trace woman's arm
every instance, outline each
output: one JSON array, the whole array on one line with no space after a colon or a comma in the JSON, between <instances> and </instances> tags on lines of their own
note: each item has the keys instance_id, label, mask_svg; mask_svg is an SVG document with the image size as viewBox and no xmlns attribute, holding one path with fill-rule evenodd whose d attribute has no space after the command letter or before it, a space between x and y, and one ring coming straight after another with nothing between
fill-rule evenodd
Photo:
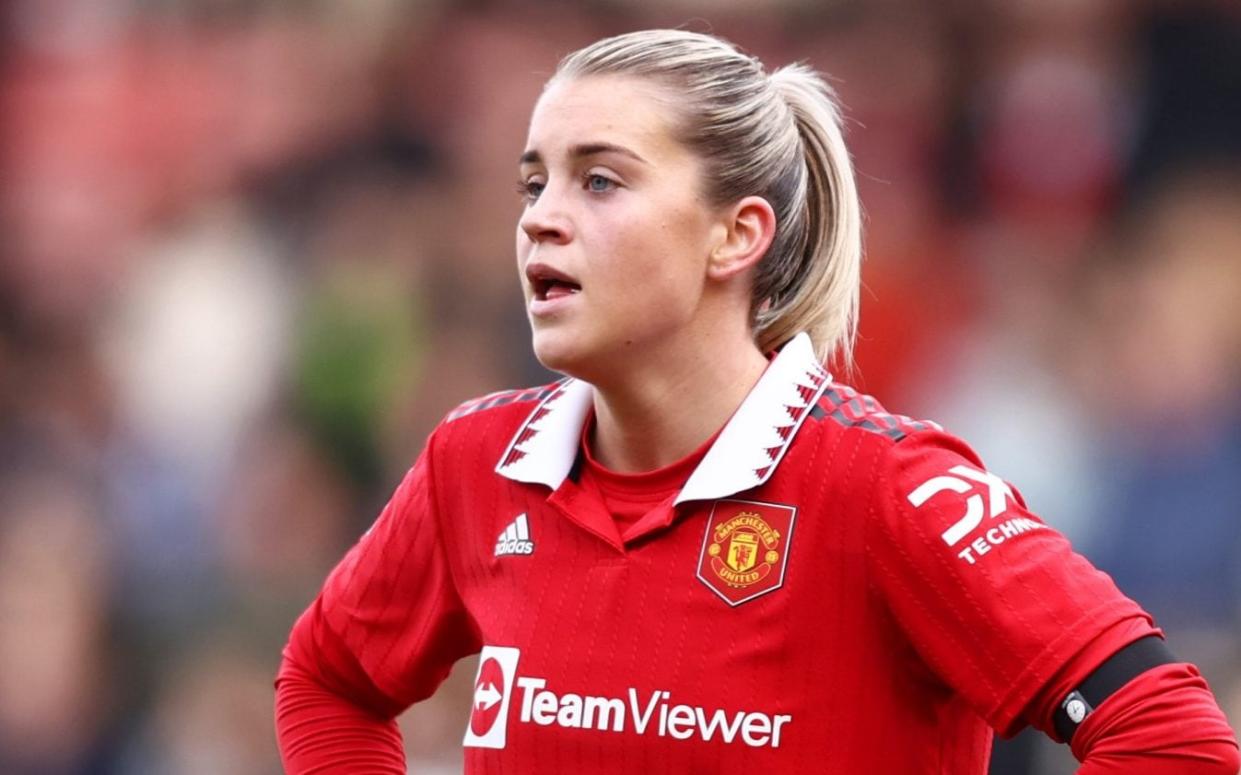
<instances>
[{"instance_id":1,"label":"woman's arm","mask_svg":"<svg viewBox=\"0 0 1241 775\"><path fill-rule=\"evenodd\" d=\"M1157 637L1143 637L1114 653L1106 644L1115 637L1099 638L1075 656L1036 698L1026 719L1058 742L1070 742L1074 754L1083 764L1079 775L1158 775L1180 773L1235 775L1241 767L1241 756L1234 735L1203 678L1192 664L1179 662ZM1075 724L1072 716L1059 709L1076 698L1097 706ZM1086 706L1080 703L1075 710L1080 713Z\"/></svg>"},{"instance_id":2,"label":"woman's arm","mask_svg":"<svg viewBox=\"0 0 1241 775\"><path fill-rule=\"evenodd\" d=\"M318 773L332 771L404 772L404 752L394 718L408 706L431 695L448 674L454 661L479 649L476 631L455 586L435 506L432 466L434 436L377 521L330 574L319 596L293 627L276 683L276 737L288 773Z\"/></svg>"},{"instance_id":3,"label":"woman's arm","mask_svg":"<svg viewBox=\"0 0 1241 775\"><path fill-rule=\"evenodd\" d=\"M1077 775L1236 775L1241 768L1241 757L1235 737L1206 683L1192 664L1173 663L1157 666L1133 679L1105 701L1085 720L1072 738L1072 751L1082 764Z\"/></svg>"},{"instance_id":4,"label":"woman's arm","mask_svg":"<svg viewBox=\"0 0 1241 775\"><path fill-rule=\"evenodd\" d=\"M405 772L405 758L401 737L394 720L394 705L375 690L360 667L322 624L315 605L302 616L292 633L276 680L275 717L277 739L285 771L291 775L328 772L361 771L396 774Z\"/></svg>"},{"instance_id":5,"label":"woman's arm","mask_svg":"<svg viewBox=\"0 0 1241 775\"><path fill-rule=\"evenodd\" d=\"M926 663L1000 733L1009 734L1030 723L1059 740L1052 717L1065 698L1114 655L1140 639L1163 637L1148 615L1070 546L1065 538L1029 512L1019 494L988 471L968 446L945 433L926 431L908 436L889 449L887 472L877 489L868 551L879 590L896 619ZM1237 775L1237 741L1203 679L1191 665L1175 662L1171 656L1146 662L1118 676L1072 737L1073 752L1083 762L1082 775L1171 772Z\"/></svg>"}]
</instances>

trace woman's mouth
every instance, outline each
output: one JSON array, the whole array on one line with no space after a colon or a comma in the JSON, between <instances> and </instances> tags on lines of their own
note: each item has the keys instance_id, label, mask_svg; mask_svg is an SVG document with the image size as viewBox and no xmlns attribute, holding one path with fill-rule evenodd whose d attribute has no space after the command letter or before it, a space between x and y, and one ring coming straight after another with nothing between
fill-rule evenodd
<instances>
[{"instance_id":1,"label":"woman's mouth","mask_svg":"<svg viewBox=\"0 0 1241 775\"><path fill-rule=\"evenodd\" d=\"M533 300L540 302L549 302L567 298L580 292L583 287L573 278L567 274L546 264L533 262L526 267L526 274L530 284Z\"/></svg>"},{"instance_id":2,"label":"woman's mouth","mask_svg":"<svg viewBox=\"0 0 1241 775\"><path fill-rule=\"evenodd\" d=\"M568 296L578 293L581 289L579 285L571 283L555 280L548 280L534 283L534 297L539 300L551 300Z\"/></svg>"}]
</instances>

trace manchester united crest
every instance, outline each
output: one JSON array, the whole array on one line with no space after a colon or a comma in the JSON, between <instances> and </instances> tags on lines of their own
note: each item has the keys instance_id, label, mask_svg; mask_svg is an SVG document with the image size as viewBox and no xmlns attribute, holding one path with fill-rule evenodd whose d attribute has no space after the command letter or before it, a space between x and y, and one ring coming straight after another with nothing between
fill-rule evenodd
<instances>
[{"instance_id":1,"label":"manchester united crest","mask_svg":"<svg viewBox=\"0 0 1241 775\"><path fill-rule=\"evenodd\" d=\"M709 518L697 572L698 578L729 604L736 606L782 586L796 509L785 505L729 499L716 502Z\"/></svg>"}]
</instances>

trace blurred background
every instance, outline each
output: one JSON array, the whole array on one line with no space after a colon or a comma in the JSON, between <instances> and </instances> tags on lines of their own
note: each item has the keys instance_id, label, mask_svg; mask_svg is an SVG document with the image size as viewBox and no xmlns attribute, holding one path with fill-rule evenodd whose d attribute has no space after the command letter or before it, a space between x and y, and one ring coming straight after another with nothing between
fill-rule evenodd
<instances>
[{"instance_id":1,"label":"blurred background","mask_svg":"<svg viewBox=\"0 0 1241 775\"><path fill-rule=\"evenodd\" d=\"M974 444L986 462L1158 618L1180 655L1201 665L1236 727L1241 721L1241 14L1235 2L1068 0L686 2L500 2L245 0L9 0L0 15L0 773L278 773L270 687L287 631L332 565L372 520L442 414L467 397L547 379L531 356L513 260L516 164L532 102L560 56L601 36L649 26L685 26L730 37L772 66L803 59L832 75L845 105L869 223L857 385L899 412L935 419ZM457 772L473 665L462 663L441 694L402 719L416 772ZM997 747L993 773L1072 773L1068 753L1029 733Z\"/></svg>"}]
</instances>

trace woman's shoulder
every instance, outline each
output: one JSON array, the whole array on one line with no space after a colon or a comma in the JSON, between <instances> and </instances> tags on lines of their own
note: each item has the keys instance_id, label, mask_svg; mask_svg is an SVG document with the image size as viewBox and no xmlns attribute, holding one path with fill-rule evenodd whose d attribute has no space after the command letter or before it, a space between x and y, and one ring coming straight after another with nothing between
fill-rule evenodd
<instances>
[{"instance_id":1,"label":"woman's shoulder","mask_svg":"<svg viewBox=\"0 0 1241 775\"><path fill-rule=\"evenodd\" d=\"M908 469L922 470L926 465L950 467L959 464L981 467L983 462L969 444L933 420L921 419L888 410L874 397L845 384L831 382L816 403L811 415L825 427L820 443L835 443L849 436L873 451L871 458L878 467L903 478Z\"/></svg>"},{"instance_id":2,"label":"woman's shoulder","mask_svg":"<svg viewBox=\"0 0 1241 775\"><path fill-rule=\"evenodd\" d=\"M874 398L846 385L832 383L824 392L816 406L820 418L838 438L852 434L860 445L863 439L871 441L869 458L873 469L868 481L881 483L883 489L897 493L916 507L936 493L949 490L959 495L981 490L988 493L991 503L998 506L1006 495L1024 503L1011 485L987 470L981 458L971 445L932 420L920 419L888 411Z\"/></svg>"},{"instance_id":3,"label":"woman's shoulder","mask_svg":"<svg viewBox=\"0 0 1241 775\"><path fill-rule=\"evenodd\" d=\"M529 411L532 407L545 401L564 384L565 380L559 380L552 383L538 386L503 390L466 400L447 413L439 425L443 427L468 417L504 410L503 414L519 413L523 409Z\"/></svg>"},{"instance_id":4,"label":"woman's shoulder","mask_svg":"<svg viewBox=\"0 0 1241 775\"><path fill-rule=\"evenodd\" d=\"M497 391L462 402L443 417L432 434L430 444L438 450L454 450L469 457L473 454L500 455L499 450L515 443L522 431L559 403L569 380L563 380L538 386Z\"/></svg>"},{"instance_id":5,"label":"woman's shoulder","mask_svg":"<svg viewBox=\"0 0 1241 775\"><path fill-rule=\"evenodd\" d=\"M875 397L861 392L846 384L831 381L826 387L812 410L812 417L839 431L853 431L870 433L897 443L917 434L945 434L944 428L933 420L920 419L887 410Z\"/></svg>"}]
</instances>

